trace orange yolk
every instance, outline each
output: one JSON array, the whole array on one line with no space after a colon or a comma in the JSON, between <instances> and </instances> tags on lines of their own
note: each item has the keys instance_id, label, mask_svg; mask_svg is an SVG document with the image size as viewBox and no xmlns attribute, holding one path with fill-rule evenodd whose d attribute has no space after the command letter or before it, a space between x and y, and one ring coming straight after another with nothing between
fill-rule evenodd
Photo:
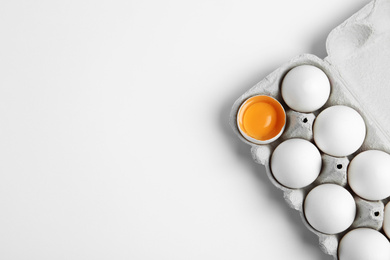
<instances>
[{"instance_id":1,"label":"orange yolk","mask_svg":"<svg viewBox=\"0 0 390 260\"><path fill-rule=\"evenodd\" d=\"M241 107L238 114L238 121L240 129L247 135L257 140L264 141L271 139L278 135L283 128L286 122L284 110L282 106L278 101L271 97L267 96L255 96L245 101Z\"/></svg>"}]
</instances>

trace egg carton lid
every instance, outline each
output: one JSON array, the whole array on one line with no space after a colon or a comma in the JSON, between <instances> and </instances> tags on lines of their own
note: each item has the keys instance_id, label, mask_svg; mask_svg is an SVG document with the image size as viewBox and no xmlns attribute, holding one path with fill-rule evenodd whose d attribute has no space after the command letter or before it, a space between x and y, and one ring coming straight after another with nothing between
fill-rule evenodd
<instances>
[{"instance_id":1,"label":"egg carton lid","mask_svg":"<svg viewBox=\"0 0 390 260\"><path fill-rule=\"evenodd\" d=\"M327 38L326 47L328 55L324 60L334 69L345 88L354 98L359 104L360 110L371 122L374 128L382 134L385 138L386 144L384 145L387 149L390 145L390 0L375 0L368 4L355 14L331 31Z\"/></svg>"}]
</instances>

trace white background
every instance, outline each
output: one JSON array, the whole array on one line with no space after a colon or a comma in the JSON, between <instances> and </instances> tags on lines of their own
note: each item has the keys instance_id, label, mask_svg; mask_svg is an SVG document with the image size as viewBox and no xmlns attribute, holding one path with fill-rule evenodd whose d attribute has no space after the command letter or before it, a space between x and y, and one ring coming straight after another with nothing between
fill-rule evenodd
<instances>
[{"instance_id":1,"label":"white background","mask_svg":"<svg viewBox=\"0 0 390 260\"><path fill-rule=\"evenodd\" d=\"M366 4L368 0L287 1L233 0L163 1L0 1L0 260L92 259L171 260L179 259L226 260L248 259L331 260L318 248L318 238L304 227L298 213L287 206L280 190L271 185L262 167L253 162L247 145L238 140L228 125L228 114L235 99L283 63L302 53L312 53L322 58L326 56L325 45L326 36L331 30Z\"/></svg>"}]
</instances>

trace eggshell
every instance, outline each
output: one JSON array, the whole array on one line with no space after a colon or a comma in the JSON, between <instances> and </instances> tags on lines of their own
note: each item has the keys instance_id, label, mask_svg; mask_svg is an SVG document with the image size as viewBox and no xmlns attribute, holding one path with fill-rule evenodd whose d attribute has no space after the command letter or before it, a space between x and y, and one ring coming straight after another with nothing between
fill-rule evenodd
<instances>
[{"instance_id":1,"label":"eggshell","mask_svg":"<svg viewBox=\"0 0 390 260\"><path fill-rule=\"evenodd\" d=\"M328 78L322 70L314 66L308 65L301 65L290 70L284 78L282 83L281 90L282 96L287 105L294 110L301 112L312 112L322 107L328 99L330 94L330 83Z\"/></svg>"},{"instance_id":2,"label":"eggshell","mask_svg":"<svg viewBox=\"0 0 390 260\"><path fill-rule=\"evenodd\" d=\"M366 132L365 122L359 113L355 110L346 106L337 105L328 108L322 111L317 117L314 123L313 129L314 141L320 150L330 155L337 156L347 156L357 151L363 143L365 138Z\"/></svg>"},{"instance_id":3,"label":"eggshell","mask_svg":"<svg viewBox=\"0 0 390 260\"><path fill-rule=\"evenodd\" d=\"M379 232L375 230L367 228L359 228L348 232L340 241L339 248L338 252L339 260L390 260L390 244L386 237Z\"/></svg>"},{"instance_id":4,"label":"eggshell","mask_svg":"<svg viewBox=\"0 0 390 260\"><path fill-rule=\"evenodd\" d=\"M383 229L389 239L390 237L390 202L386 204L384 211L384 212Z\"/></svg>"},{"instance_id":5,"label":"eggshell","mask_svg":"<svg viewBox=\"0 0 390 260\"><path fill-rule=\"evenodd\" d=\"M390 155L382 151L376 150L367 150L357 155L350 163L347 171L348 181L350 186L355 193L364 199L371 200L381 200L390 196Z\"/></svg>"},{"instance_id":6,"label":"eggshell","mask_svg":"<svg viewBox=\"0 0 390 260\"><path fill-rule=\"evenodd\" d=\"M303 139L293 138L295 139L290 139L281 143L274 151L271 158L271 170L276 180L283 185L290 188L302 188L312 183L318 176L321 170L322 161L320 153L316 147L309 141Z\"/></svg>"},{"instance_id":7,"label":"eggshell","mask_svg":"<svg viewBox=\"0 0 390 260\"><path fill-rule=\"evenodd\" d=\"M279 138L285 129L286 119L286 114L282 105L274 98L264 95L256 95L248 99L241 105L237 115L237 125L244 138L256 144L266 144L274 141Z\"/></svg>"},{"instance_id":8,"label":"eggshell","mask_svg":"<svg viewBox=\"0 0 390 260\"><path fill-rule=\"evenodd\" d=\"M304 212L306 219L311 226L320 232L328 234L337 234L347 229L354 221L356 213L356 204L351 194L347 190L340 186L335 184L323 184L316 187L309 192L304 203Z\"/></svg>"}]
</instances>

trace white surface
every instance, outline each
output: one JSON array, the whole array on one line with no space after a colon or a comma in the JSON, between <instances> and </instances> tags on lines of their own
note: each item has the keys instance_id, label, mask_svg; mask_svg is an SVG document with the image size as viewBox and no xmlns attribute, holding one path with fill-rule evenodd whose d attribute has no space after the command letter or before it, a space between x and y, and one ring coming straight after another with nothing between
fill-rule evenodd
<instances>
[{"instance_id":1,"label":"white surface","mask_svg":"<svg viewBox=\"0 0 390 260\"><path fill-rule=\"evenodd\" d=\"M353 158L348 167L347 175L348 177L348 182L352 190L358 195L364 199L369 200L382 200L390 196L390 177L389 173L390 169L390 155L382 151L374 150L368 150L358 154L358 155Z\"/></svg>"},{"instance_id":2,"label":"white surface","mask_svg":"<svg viewBox=\"0 0 390 260\"><path fill-rule=\"evenodd\" d=\"M320 69L314 66L308 65L301 65L290 70L283 79L281 87L281 91L283 99L290 108L297 111L306 113L315 111L321 108L328 100L330 93L330 83L326 74Z\"/></svg>"},{"instance_id":3,"label":"white surface","mask_svg":"<svg viewBox=\"0 0 390 260\"><path fill-rule=\"evenodd\" d=\"M341 157L350 155L358 150L364 142L366 135L366 129L365 122L362 117L357 111L350 107L338 105L329 107L322 111L317 117L313 126L313 136L316 144L320 150L332 156Z\"/></svg>"},{"instance_id":4,"label":"white surface","mask_svg":"<svg viewBox=\"0 0 390 260\"><path fill-rule=\"evenodd\" d=\"M323 184L318 186L317 186L308 193L304 203L304 214L309 224L315 229L326 234L338 234L350 227L354 220L356 215L356 206L355 201L351 194L344 187L334 184Z\"/></svg>"},{"instance_id":5,"label":"white surface","mask_svg":"<svg viewBox=\"0 0 390 260\"><path fill-rule=\"evenodd\" d=\"M251 161L249 148L234 135L228 124L230 108L236 98L278 66L299 54L308 52L325 57L325 40L330 30L361 8L367 0L326 1L98 1L7 1L0 4L0 67L1 71L0 84L0 257L7 260L36 259L270 259L331 260L319 250L316 236L304 227L297 212L287 207L281 192L270 183L263 168Z\"/></svg>"},{"instance_id":6,"label":"white surface","mask_svg":"<svg viewBox=\"0 0 390 260\"><path fill-rule=\"evenodd\" d=\"M297 138L293 138L285 141L278 145L272 153L270 166L272 174L279 183L286 187L296 189L305 187L312 183L318 176L321 170L322 162L321 155L316 146L307 140Z\"/></svg>"}]
</instances>

